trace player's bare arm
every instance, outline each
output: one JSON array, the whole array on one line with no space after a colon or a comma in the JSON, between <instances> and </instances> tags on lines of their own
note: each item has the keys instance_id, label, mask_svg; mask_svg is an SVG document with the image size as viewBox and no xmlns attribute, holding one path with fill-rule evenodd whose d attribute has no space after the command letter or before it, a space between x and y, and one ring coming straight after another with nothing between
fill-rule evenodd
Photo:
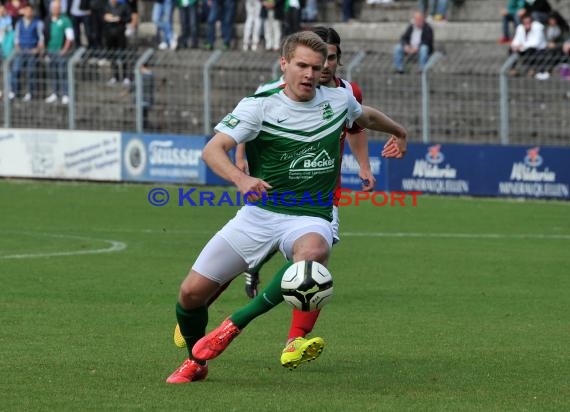
<instances>
[{"instance_id":1,"label":"player's bare arm","mask_svg":"<svg viewBox=\"0 0 570 412\"><path fill-rule=\"evenodd\" d=\"M381 155L385 157L402 158L405 154L407 150L407 132L405 128L380 111L371 107L362 104L362 114L357 120L359 125L366 128L390 134L391 136L385 145Z\"/></svg>"},{"instance_id":2,"label":"player's bare arm","mask_svg":"<svg viewBox=\"0 0 570 412\"><path fill-rule=\"evenodd\" d=\"M235 141L229 135L222 133L217 133L207 144L204 149L202 154L202 158L207 165L219 176L233 183L241 193L253 192L260 193L265 192L272 187L266 182L261 179L249 176L237 167L233 163L227 153L237 145ZM247 197L251 201L259 200L260 196L252 196Z\"/></svg>"},{"instance_id":3,"label":"player's bare arm","mask_svg":"<svg viewBox=\"0 0 570 412\"><path fill-rule=\"evenodd\" d=\"M376 180L371 170L369 158L368 141L365 130L363 130L353 133L348 132L346 137L352 153L356 159L360 167L359 176L363 183L362 188L363 191L372 191L375 186Z\"/></svg>"}]
</instances>

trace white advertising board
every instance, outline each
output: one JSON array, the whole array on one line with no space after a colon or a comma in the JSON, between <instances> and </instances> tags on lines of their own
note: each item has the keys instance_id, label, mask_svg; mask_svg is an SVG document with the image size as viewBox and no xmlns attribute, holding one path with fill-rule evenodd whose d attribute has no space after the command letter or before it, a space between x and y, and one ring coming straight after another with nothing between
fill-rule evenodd
<instances>
[{"instance_id":1,"label":"white advertising board","mask_svg":"<svg viewBox=\"0 0 570 412\"><path fill-rule=\"evenodd\" d=\"M0 176L39 178L98 180L120 181L121 177L121 132L100 132L78 131L31 129L0 129Z\"/></svg>"}]
</instances>

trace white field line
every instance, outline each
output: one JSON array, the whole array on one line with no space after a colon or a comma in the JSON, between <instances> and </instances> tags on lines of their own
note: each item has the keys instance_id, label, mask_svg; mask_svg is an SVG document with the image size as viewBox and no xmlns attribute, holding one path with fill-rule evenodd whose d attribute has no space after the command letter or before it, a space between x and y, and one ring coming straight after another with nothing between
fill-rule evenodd
<instances>
[{"instance_id":1,"label":"white field line","mask_svg":"<svg viewBox=\"0 0 570 412\"><path fill-rule=\"evenodd\" d=\"M0 259L18 259L41 258L50 257L73 256L91 254L97 254L118 252L126 249L127 245L126 243L114 240L98 239L89 237L70 235L34 232L2 231L0 233L15 234L23 234L38 237L64 238L82 240L102 242L109 244L110 246L103 248L80 250L45 252L34 252L6 255L0 255Z\"/></svg>"},{"instance_id":2,"label":"white field line","mask_svg":"<svg viewBox=\"0 0 570 412\"><path fill-rule=\"evenodd\" d=\"M520 239L543 240L570 240L570 234L546 234L538 233L516 234L486 233L448 233L414 232L340 232L341 237L381 237L392 238L396 237L405 238L443 238L466 239ZM198 235L215 235L215 230L210 231L198 230L194 231L188 230L154 229L137 229L97 228L92 230L102 232L134 233L155 234Z\"/></svg>"},{"instance_id":3,"label":"white field line","mask_svg":"<svg viewBox=\"0 0 570 412\"><path fill-rule=\"evenodd\" d=\"M348 232L342 233L341 231L341 236L352 237L391 237L414 238L444 238L467 239L528 239L539 240L543 239L548 240L570 240L570 235L566 234L539 234L535 233L531 234L510 234L488 233L430 233L398 232Z\"/></svg>"}]
</instances>

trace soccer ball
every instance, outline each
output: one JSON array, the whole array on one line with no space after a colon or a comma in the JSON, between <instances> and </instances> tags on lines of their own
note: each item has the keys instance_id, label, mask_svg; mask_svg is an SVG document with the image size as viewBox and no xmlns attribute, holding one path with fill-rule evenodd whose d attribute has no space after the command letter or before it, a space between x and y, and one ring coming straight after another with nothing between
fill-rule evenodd
<instances>
[{"instance_id":1,"label":"soccer ball","mask_svg":"<svg viewBox=\"0 0 570 412\"><path fill-rule=\"evenodd\" d=\"M299 261L290 266L285 272L282 278L281 285L282 294L285 301L302 311L313 311L321 308L331 299L333 292L333 281L332 276L328 269L320 263L313 261Z\"/></svg>"}]
</instances>

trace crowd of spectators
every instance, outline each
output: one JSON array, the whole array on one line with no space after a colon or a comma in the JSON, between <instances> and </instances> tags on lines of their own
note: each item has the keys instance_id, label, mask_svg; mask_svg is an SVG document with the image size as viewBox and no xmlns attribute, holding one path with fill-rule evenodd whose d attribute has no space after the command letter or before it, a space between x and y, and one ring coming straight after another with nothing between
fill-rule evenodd
<instances>
[{"instance_id":1,"label":"crowd of spectators","mask_svg":"<svg viewBox=\"0 0 570 412\"><path fill-rule=\"evenodd\" d=\"M506 7L502 10L503 22L503 36L499 39L499 43L509 45L509 54L516 54L519 58L513 65L510 72L511 76L518 76L522 74L541 80L546 80L550 78L555 67L561 64L561 78L570 79L570 74L568 70L570 42L570 29L567 21L559 12L553 9L547 0L508 0ZM511 22L515 24L514 34L511 38L510 26Z\"/></svg>"},{"instance_id":2,"label":"crowd of spectators","mask_svg":"<svg viewBox=\"0 0 570 412\"><path fill-rule=\"evenodd\" d=\"M139 23L138 0L6 0L0 7L0 33L1 55L5 57L16 51L11 68L11 89L6 92L10 99L18 98L27 101L37 97L38 91L35 67L44 62L48 86L45 99L47 103L68 103L66 63L74 48L82 46L95 50L113 51L119 54L128 49L131 39L136 39ZM501 43L509 45L509 53L516 53L520 57L511 72L512 76L523 74L542 80L550 78L555 67L562 63L563 78L570 76L567 64L570 47L570 32L567 21L551 7L547 0L507 0L502 14L503 20ZM151 0L145 4L152 6L151 19L156 29L155 47L162 50L195 49L201 47L209 51L217 47L229 49L235 46L235 23L237 0ZM242 45L243 51L278 50L283 36L299 30L304 22L311 23L318 18L317 0L244 0L246 15L243 33ZM463 0L417 0L417 9L412 20L393 49L393 68L398 73L404 73L406 61L416 59L420 73L434 50L434 31L429 23L446 21L449 3L460 4ZM132 66L127 59L112 59L108 62L111 68L110 85L119 84L129 86L132 80ZM342 20L348 22L354 18L353 0L342 0ZM177 10L179 14L179 33L174 29L173 16ZM221 42L217 44L217 22L221 25ZM399 0L368 0L367 2L391 3ZM516 27L511 31L511 24Z\"/></svg>"}]
</instances>

